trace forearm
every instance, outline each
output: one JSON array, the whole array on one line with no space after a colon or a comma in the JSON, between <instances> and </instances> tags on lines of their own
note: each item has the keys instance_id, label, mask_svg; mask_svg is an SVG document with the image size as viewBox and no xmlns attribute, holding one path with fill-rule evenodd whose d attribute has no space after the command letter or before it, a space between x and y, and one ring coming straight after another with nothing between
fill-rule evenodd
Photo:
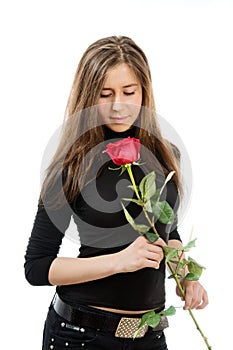
<instances>
[{"instance_id":1,"label":"forearm","mask_svg":"<svg viewBox=\"0 0 233 350\"><path fill-rule=\"evenodd\" d=\"M67 285L86 282L103 278L120 272L119 261L119 253L87 258L77 258L59 257L55 258L50 267L48 276L49 282L53 285Z\"/></svg>"},{"instance_id":2,"label":"forearm","mask_svg":"<svg viewBox=\"0 0 233 350\"><path fill-rule=\"evenodd\" d=\"M136 271L148 267L157 269L159 268L159 264L163 257L162 248L150 243L144 236L140 236L128 246L122 250L116 253L87 258L65 258L59 257L54 259L50 266L48 277L50 284L57 285L66 285L86 282L103 278L118 273L127 273Z\"/></svg>"}]
</instances>

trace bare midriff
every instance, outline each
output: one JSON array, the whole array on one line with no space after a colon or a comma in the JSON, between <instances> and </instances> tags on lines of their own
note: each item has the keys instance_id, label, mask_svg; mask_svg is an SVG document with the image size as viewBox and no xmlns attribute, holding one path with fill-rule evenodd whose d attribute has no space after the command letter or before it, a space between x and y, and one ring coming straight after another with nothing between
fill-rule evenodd
<instances>
[{"instance_id":1,"label":"bare midriff","mask_svg":"<svg viewBox=\"0 0 233 350\"><path fill-rule=\"evenodd\" d=\"M147 312L153 311L157 311L155 309L143 310L138 311L128 310L123 310L111 308L95 306L91 305L88 305L91 307L106 311L115 313L124 314L143 314Z\"/></svg>"}]
</instances>

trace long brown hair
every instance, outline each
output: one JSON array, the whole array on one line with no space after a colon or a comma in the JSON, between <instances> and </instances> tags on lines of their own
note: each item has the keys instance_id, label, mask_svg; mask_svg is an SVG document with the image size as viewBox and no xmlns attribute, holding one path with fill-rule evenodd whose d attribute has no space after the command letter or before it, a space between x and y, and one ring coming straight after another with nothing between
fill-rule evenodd
<instances>
[{"instance_id":1,"label":"long brown hair","mask_svg":"<svg viewBox=\"0 0 233 350\"><path fill-rule=\"evenodd\" d=\"M97 151L98 147L104 140L104 131L103 126L98 123L98 116L93 107L97 104L102 89L109 69L121 63L126 63L133 71L141 85L142 89L142 105L147 111L147 113L140 113L140 123L137 135L143 145L150 151L162 162L166 173L175 169L175 174L173 180L181 191L181 185L178 162L174 152L174 149L168 141L164 139L161 133L156 116L152 85L151 74L147 59L141 48L130 38L123 36L111 36L99 40L90 45L84 53L78 65L66 108L65 118L60 141L54 156L47 170L45 179L43 184L39 203L43 203L46 198L48 203L49 199L48 193L52 192L53 199L58 205L59 197L53 194L58 190L50 192L54 185L62 175L62 184L60 190L64 192L67 201L72 202L78 194L83 186L88 182L88 175L94 162L97 162L102 153Z\"/></svg>"}]
</instances>

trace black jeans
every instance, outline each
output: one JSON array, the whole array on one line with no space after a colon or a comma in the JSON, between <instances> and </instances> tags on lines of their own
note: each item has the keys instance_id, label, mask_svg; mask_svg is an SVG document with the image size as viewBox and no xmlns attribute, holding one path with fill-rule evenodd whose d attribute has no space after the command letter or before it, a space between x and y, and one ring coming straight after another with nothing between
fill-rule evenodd
<instances>
[{"instance_id":1,"label":"black jeans","mask_svg":"<svg viewBox=\"0 0 233 350\"><path fill-rule=\"evenodd\" d=\"M68 322L56 313L52 305L49 308L49 309L45 323L43 337L43 345L42 350L66 350L70 349L75 350L81 349L92 350L168 350L165 338L163 331L154 331L150 327L144 337L132 339L115 337L114 333L96 330L91 328L83 327L81 325L75 325ZM91 309L90 308L82 305L83 310L87 312ZM94 311L102 313L105 311L99 310Z\"/></svg>"}]
</instances>

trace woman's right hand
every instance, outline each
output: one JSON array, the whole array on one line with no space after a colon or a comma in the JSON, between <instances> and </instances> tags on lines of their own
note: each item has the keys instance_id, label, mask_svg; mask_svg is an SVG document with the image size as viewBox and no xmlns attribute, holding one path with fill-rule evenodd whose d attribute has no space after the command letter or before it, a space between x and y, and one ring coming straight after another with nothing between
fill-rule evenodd
<instances>
[{"instance_id":1,"label":"woman's right hand","mask_svg":"<svg viewBox=\"0 0 233 350\"><path fill-rule=\"evenodd\" d=\"M157 269L159 268L160 264L164 257L162 246L167 244L160 238L154 243L149 242L147 238L143 236L139 236L136 240L127 247L118 253L120 272L131 272L139 270L146 267L149 267Z\"/></svg>"}]
</instances>

